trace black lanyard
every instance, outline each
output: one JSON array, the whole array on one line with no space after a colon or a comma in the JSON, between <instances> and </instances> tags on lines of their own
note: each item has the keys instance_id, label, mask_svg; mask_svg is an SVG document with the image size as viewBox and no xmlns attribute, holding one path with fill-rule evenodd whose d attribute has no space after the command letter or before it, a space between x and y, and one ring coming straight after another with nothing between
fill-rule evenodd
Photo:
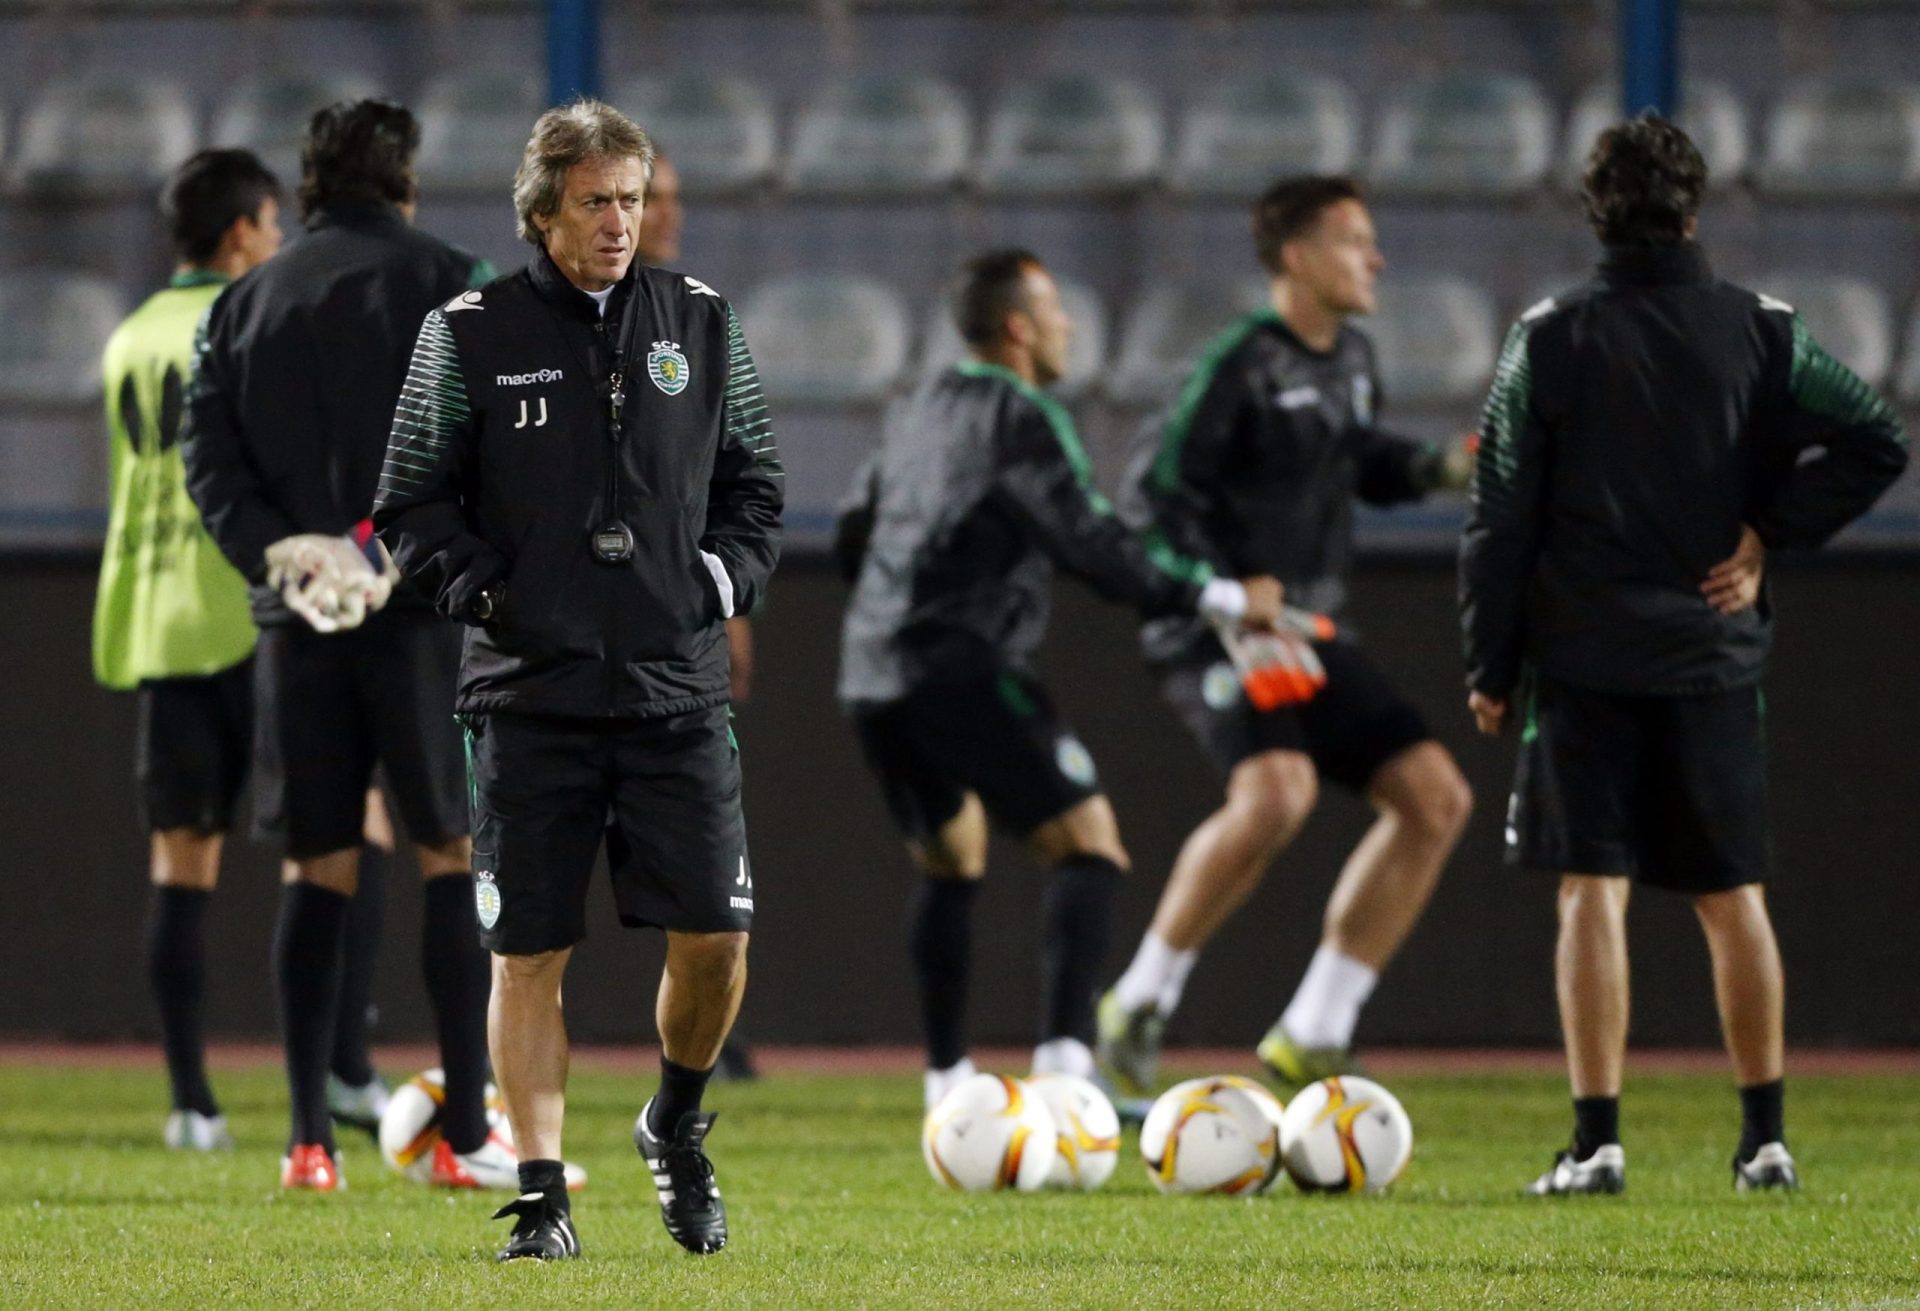
<instances>
[{"instance_id":1,"label":"black lanyard","mask_svg":"<svg viewBox=\"0 0 1920 1311\"><path fill-rule=\"evenodd\" d=\"M590 531L590 546L594 557L602 563L617 564L632 558L635 546L635 536L620 516L619 478L622 411L626 400L628 364L638 320L639 280L637 276L623 310L609 380L607 482L607 518ZM548 305L549 313L566 349L579 361L584 372L591 379L591 370L575 350L557 313Z\"/></svg>"}]
</instances>

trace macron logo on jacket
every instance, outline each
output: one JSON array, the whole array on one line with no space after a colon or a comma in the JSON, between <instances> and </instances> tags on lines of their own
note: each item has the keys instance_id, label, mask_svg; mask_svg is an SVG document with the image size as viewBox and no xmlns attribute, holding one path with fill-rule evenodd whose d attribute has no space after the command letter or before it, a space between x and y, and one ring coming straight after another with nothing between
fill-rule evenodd
<instances>
[{"instance_id":1,"label":"macron logo on jacket","mask_svg":"<svg viewBox=\"0 0 1920 1311\"><path fill-rule=\"evenodd\" d=\"M564 375L562 370L554 368L544 368L533 372L514 374L496 374L496 384L500 386L523 386L561 381Z\"/></svg>"}]
</instances>

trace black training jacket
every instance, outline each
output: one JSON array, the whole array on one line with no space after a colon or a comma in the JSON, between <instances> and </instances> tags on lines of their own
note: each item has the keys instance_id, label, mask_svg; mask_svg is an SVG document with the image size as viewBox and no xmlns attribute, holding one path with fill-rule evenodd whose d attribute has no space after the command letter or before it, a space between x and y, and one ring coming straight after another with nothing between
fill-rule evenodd
<instances>
[{"instance_id":1,"label":"black training jacket","mask_svg":"<svg viewBox=\"0 0 1920 1311\"><path fill-rule=\"evenodd\" d=\"M372 203L336 202L321 206L308 222L306 235L223 291L201 325L188 393L184 452L189 489L215 542L250 583L254 619L263 624L295 622L276 592L265 586L265 551L273 542L300 533L342 534L370 515L393 414L421 318L430 309L493 275L486 263L410 226L394 207ZM394 607L425 604L405 587L395 590Z\"/></svg>"},{"instance_id":2,"label":"black training jacket","mask_svg":"<svg viewBox=\"0 0 1920 1311\"><path fill-rule=\"evenodd\" d=\"M1863 381L1821 349L1790 305L1716 279L1697 246L1608 249L1592 282L1531 308L1509 331L1486 404L1469 515L1460 547L1460 602L1470 688L1504 700L1529 662L1547 677L1585 688L1626 694L1683 695L1737 688L1759 679L1770 644L1773 615L1764 590L1758 606L1729 617L1714 612L1699 590L1708 571L1735 551L1742 524L1752 525L1770 548L1815 548L1868 508L1906 467L1905 439L1894 413Z\"/></svg>"},{"instance_id":3,"label":"black training jacket","mask_svg":"<svg viewBox=\"0 0 1920 1311\"><path fill-rule=\"evenodd\" d=\"M1130 473L1123 504L1130 521L1152 524L1174 549L1208 562L1230 577L1273 575L1283 583L1288 603L1330 615L1341 611L1353 547L1353 499L1384 505L1417 500L1439 484L1445 459L1438 447L1384 431L1376 425L1379 394L1372 343L1362 332L1344 325L1330 351L1315 351L1300 340L1273 309L1264 309L1242 318L1210 342L1158 435ZM1151 660L1181 659L1210 640L1204 625L1186 618L1150 622L1142 631L1143 647Z\"/></svg>"},{"instance_id":4,"label":"black training jacket","mask_svg":"<svg viewBox=\"0 0 1920 1311\"><path fill-rule=\"evenodd\" d=\"M1211 570L1153 544L1127 527L1092 484L1089 461L1063 406L1004 367L969 360L941 373L890 414L877 462L858 477L849 513L873 517L843 628L839 694L845 704L887 703L922 687L966 682L1025 666L1045 631L1053 566L1057 564L1109 599L1130 603L1148 613L1191 613Z\"/></svg>"},{"instance_id":5,"label":"black training jacket","mask_svg":"<svg viewBox=\"0 0 1920 1311\"><path fill-rule=\"evenodd\" d=\"M757 375L733 308L703 283L682 274L634 265L613 291L605 316L541 251L527 268L427 313L397 409L373 520L400 567L449 616L472 623L477 595L497 582L505 588L498 613L467 632L458 705L463 712L507 711L577 717L657 718L720 704L729 696L729 660L722 620L755 606L777 561L784 479ZM608 564L593 551L594 529L617 518L636 539L630 559ZM615 358L622 362L618 440L610 440Z\"/></svg>"}]
</instances>

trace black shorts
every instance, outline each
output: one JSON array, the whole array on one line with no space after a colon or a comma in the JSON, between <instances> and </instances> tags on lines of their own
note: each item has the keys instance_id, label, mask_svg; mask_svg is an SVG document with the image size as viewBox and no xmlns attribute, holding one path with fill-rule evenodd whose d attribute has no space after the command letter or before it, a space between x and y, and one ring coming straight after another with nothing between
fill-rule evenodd
<instances>
[{"instance_id":1,"label":"black shorts","mask_svg":"<svg viewBox=\"0 0 1920 1311\"><path fill-rule=\"evenodd\" d=\"M1162 678L1162 692L1223 775L1253 756L1280 749L1308 754L1320 775L1356 792L1364 792L1382 765L1409 748L1432 737L1424 718L1352 641L1313 642L1327 675L1326 685L1309 703L1260 712L1247 700L1237 674L1219 644L1210 639L1203 655L1171 665Z\"/></svg>"},{"instance_id":2,"label":"black shorts","mask_svg":"<svg viewBox=\"0 0 1920 1311\"><path fill-rule=\"evenodd\" d=\"M1522 866L1558 873L1631 875L1640 883L1690 893L1716 892L1763 880L1768 868L1763 697L1756 686L1705 695L1662 697L1602 693L1537 679L1521 695L1521 745L1506 832L1509 859Z\"/></svg>"},{"instance_id":3,"label":"black shorts","mask_svg":"<svg viewBox=\"0 0 1920 1311\"><path fill-rule=\"evenodd\" d=\"M147 829L155 832L185 828L205 835L229 832L248 777L253 733L252 657L212 675L143 680L137 691L136 775Z\"/></svg>"},{"instance_id":4,"label":"black shorts","mask_svg":"<svg viewBox=\"0 0 1920 1311\"><path fill-rule=\"evenodd\" d=\"M306 858L360 846L366 796L377 763L411 841L439 845L468 832L467 792L461 740L454 714L460 637L457 625L427 611L379 612L356 630L323 635L297 623L263 628L256 657L258 827L264 837L280 836L290 858Z\"/></svg>"},{"instance_id":5,"label":"black shorts","mask_svg":"<svg viewBox=\"0 0 1920 1311\"><path fill-rule=\"evenodd\" d=\"M1042 685L1029 675L1010 671L980 682L920 689L897 701L853 707L853 723L868 764L880 780L888 810L908 841L925 843L958 814L968 791L977 794L993 819L1022 837L1100 792L1093 758L1078 738L1059 719Z\"/></svg>"},{"instance_id":6,"label":"black shorts","mask_svg":"<svg viewBox=\"0 0 1920 1311\"><path fill-rule=\"evenodd\" d=\"M474 877L480 942L493 953L527 955L570 947L585 937L585 899L597 852L604 837L616 906L623 925L699 933L748 931L754 910L753 876L746 845L738 756L725 704L662 719L588 720L496 713L468 718L475 821Z\"/></svg>"}]
</instances>

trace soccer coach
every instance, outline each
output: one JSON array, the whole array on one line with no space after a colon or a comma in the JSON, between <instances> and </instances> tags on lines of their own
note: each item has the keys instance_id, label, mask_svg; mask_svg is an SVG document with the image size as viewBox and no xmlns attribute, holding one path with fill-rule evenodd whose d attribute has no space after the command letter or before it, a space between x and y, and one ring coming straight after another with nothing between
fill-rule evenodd
<instances>
[{"instance_id":1,"label":"soccer coach","mask_svg":"<svg viewBox=\"0 0 1920 1311\"><path fill-rule=\"evenodd\" d=\"M728 705L727 618L753 608L779 554L782 475L756 373L733 308L699 280L634 260L653 146L638 126L605 104L579 100L538 119L513 184L520 235L536 249L529 266L427 314L395 417L374 520L402 572L434 596L440 611L468 625L457 704L468 725L475 820L474 889L481 941L494 954L489 1043L521 1156L521 1197L500 1212L517 1220L501 1260L577 1256L560 1162L567 1055L560 986L572 947L583 937L586 884L604 832L621 923L665 929L669 943L656 1011L663 1044L661 1085L634 1127L674 1240L700 1254L725 1245L726 1215L703 1144L714 1116L700 1113L701 1095L742 998L753 893Z\"/></svg>"}]
</instances>

